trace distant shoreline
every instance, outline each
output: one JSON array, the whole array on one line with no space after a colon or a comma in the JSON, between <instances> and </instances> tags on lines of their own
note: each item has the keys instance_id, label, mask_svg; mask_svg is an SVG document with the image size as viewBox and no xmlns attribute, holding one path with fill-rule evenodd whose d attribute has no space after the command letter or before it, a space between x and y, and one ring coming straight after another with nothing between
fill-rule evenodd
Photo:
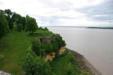
<instances>
[{"instance_id":1,"label":"distant shoreline","mask_svg":"<svg viewBox=\"0 0 113 75\"><path fill-rule=\"evenodd\" d=\"M113 27L94 27L82 26L42 26L45 27L64 27L68 28L66 27L71 28L83 28L96 29L113 29Z\"/></svg>"}]
</instances>

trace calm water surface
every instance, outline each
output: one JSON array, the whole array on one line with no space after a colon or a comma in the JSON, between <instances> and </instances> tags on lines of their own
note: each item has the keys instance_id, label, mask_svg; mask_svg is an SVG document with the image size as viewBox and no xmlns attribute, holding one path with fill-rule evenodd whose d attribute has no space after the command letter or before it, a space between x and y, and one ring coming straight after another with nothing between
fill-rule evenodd
<instances>
[{"instance_id":1,"label":"calm water surface","mask_svg":"<svg viewBox=\"0 0 113 75\"><path fill-rule=\"evenodd\" d=\"M64 27L48 27L49 29L55 33L57 33L61 34L61 35L66 42L67 43L67 47L78 52L86 57L93 66L103 74L101 75L113 75L113 30L105 29L92 29L78 28L74 28L68 27L70 28Z\"/></svg>"}]
</instances>

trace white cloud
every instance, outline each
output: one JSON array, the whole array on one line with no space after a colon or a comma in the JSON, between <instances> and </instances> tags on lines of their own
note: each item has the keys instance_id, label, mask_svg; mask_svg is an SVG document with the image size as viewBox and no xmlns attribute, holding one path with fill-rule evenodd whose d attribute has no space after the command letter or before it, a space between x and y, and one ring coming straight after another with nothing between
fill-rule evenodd
<instances>
[{"instance_id":1,"label":"white cloud","mask_svg":"<svg viewBox=\"0 0 113 75\"><path fill-rule=\"evenodd\" d=\"M79 26L102 26L103 24L106 25L111 24L107 22L97 21L88 20L87 18L80 18L75 20L73 19L58 19L58 23L59 22L61 26L69 26L69 25L72 26L76 26L74 25ZM72 25L70 25L70 24L71 24Z\"/></svg>"},{"instance_id":2,"label":"white cloud","mask_svg":"<svg viewBox=\"0 0 113 75\"><path fill-rule=\"evenodd\" d=\"M66 0L71 3L72 3L73 7L76 8L80 8L85 7L92 6L102 3L103 0Z\"/></svg>"},{"instance_id":3,"label":"white cloud","mask_svg":"<svg viewBox=\"0 0 113 75\"><path fill-rule=\"evenodd\" d=\"M89 18L85 13L81 13L76 10L78 8L82 8L86 7L93 6L97 5L103 2L103 0L1 0L0 2L4 3L1 6L0 4L0 9L11 9L11 10L21 14L21 15L25 15L24 16L28 14L29 15L36 18L39 25L52 25L51 21L48 21L51 19L49 19L45 21L44 21L37 17L39 16L48 17L52 17L52 19L53 19L55 23L54 25L74 25L72 26L81 25L96 25L109 24L105 22L103 22L90 20L90 16ZM58 16L60 18L53 18L54 16ZM68 17L70 18L65 18L65 19L61 17ZM67 10L62 10L65 9ZM98 14L97 16L99 16Z\"/></svg>"}]
</instances>

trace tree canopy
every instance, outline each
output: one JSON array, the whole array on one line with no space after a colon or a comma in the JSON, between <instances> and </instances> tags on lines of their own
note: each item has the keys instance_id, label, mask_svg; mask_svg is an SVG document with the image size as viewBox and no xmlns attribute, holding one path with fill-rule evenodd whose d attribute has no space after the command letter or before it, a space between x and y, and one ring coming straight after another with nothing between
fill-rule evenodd
<instances>
[{"instance_id":1,"label":"tree canopy","mask_svg":"<svg viewBox=\"0 0 113 75\"><path fill-rule=\"evenodd\" d=\"M26 30L31 32L32 34L35 30L36 32L37 27L38 29L36 21L34 18L27 16L26 17Z\"/></svg>"},{"instance_id":2,"label":"tree canopy","mask_svg":"<svg viewBox=\"0 0 113 75\"><path fill-rule=\"evenodd\" d=\"M25 16L27 17L22 16L19 14L15 12L13 12L9 9L5 9L7 10L0 10L0 36L1 36L7 32L10 31L20 31L18 32L23 31L28 31L32 33L36 31L38 28L37 23L35 19L36 18L29 17L31 16Z\"/></svg>"},{"instance_id":3,"label":"tree canopy","mask_svg":"<svg viewBox=\"0 0 113 75\"><path fill-rule=\"evenodd\" d=\"M4 15L0 13L0 37L1 37L8 32L9 32L9 28L8 23Z\"/></svg>"}]
</instances>

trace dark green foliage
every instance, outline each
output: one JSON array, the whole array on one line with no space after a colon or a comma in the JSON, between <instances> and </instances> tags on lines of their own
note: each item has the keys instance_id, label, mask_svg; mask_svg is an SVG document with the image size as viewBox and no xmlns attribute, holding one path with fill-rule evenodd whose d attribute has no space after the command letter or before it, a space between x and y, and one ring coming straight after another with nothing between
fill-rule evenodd
<instances>
[{"instance_id":1,"label":"dark green foliage","mask_svg":"<svg viewBox=\"0 0 113 75\"><path fill-rule=\"evenodd\" d=\"M9 32L8 22L7 21L5 17L3 17L5 16L0 13L0 37L1 37L8 32Z\"/></svg>"},{"instance_id":2,"label":"dark green foliage","mask_svg":"<svg viewBox=\"0 0 113 75\"><path fill-rule=\"evenodd\" d=\"M12 19L11 19L13 23L12 22L13 26L15 24L21 23L19 21L21 17L19 14L15 13L13 13Z\"/></svg>"},{"instance_id":3,"label":"dark green foliage","mask_svg":"<svg viewBox=\"0 0 113 75\"><path fill-rule=\"evenodd\" d=\"M25 26L26 22L25 17L23 17L20 15L16 13L14 13L11 19L11 21L13 26L17 31L21 31L25 29ZM15 25L15 26L14 27L14 25Z\"/></svg>"},{"instance_id":4,"label":"dark green foliage","mask_svg":"<svg viewBox=\"0 0 113 75\"><path fill-rule=\"evenodd\" d=\"M5 15L8 22L9 28L9 29L13 29L13 25L11 19L13 14L10 9L6 9L4 12L4 16Z\"/></svg>"},{"instance_id":5,"label":"dark green foliage","mask_svg":"<svg viewBox=\"0 0 113 75\"><path fill-rule=\"evenodd\" d=\"M46 44L42 43L42 49L44 49L46 54L53 52L54 48L53 50L53 47L51 43Z\"/></svg>"},{"instance_id":6,"label":"dark green foliage","mask_svg":"<svg viewBox=\"0 0 113 75\"><path fill-rule=\"evenodd\" d=\"M6 9L3 14L4 14L8 22L9 27L12 31L12 28L13 30L15 23L16 25L21 24L23 26L21 26L23 30L25 29L25 25L26 21L24 16L23 18L21 15L11 11L10 9ZM18 29L20 28L15 28ZM15 26L17 27L19 26ZM17 29L17 31L18 31L18 30ZM19 29L19 31L20 31L20 30Z\"/></svg>"},{"instance_id":7,"label":"dark green foliage","mask_svg":"<svg viewBox=\"0 0 113 75\"><path fill-rule=\"evenodd\" d=\"M3 14L4 14L4 11L2 10L0 10L0 13Z\"/></svg>"},{"instance_id":8,"label":"dark green foliage","mask_svg":"<svg viewBox=\"0 0 113 75\"><path fill-rule=\"evenodd\" d=\"M56 52L59 50L59 49L58 45L59 47L57 40L56 39L52 39L51 43L52 43L55 53Z\"/></svg>"},{"instance_id":9,"label":"dark green foliage","mask_svg":"<svg viewBox=\"0 0 113 75\"><path fill-rule=\"evenodd\" d=\"M58 47L59 48L60 48L66 45L65 42L59 34L57 34L55 40L57 41Z\"/></svg>"},{"instance_id":10,"label":"dark green foliage","mask_svg":"<svg viewBox=\"0 0 113 75\"><path fill-rule=\"evenodd\" d=\"M52 75L51 67L50 67L49 63L44 61L41 57L35 55L32 51L28 51L28 52L24 58L23 62L22 63L23 70L24 70L26 75Z\"/></svg>"},{"instance_id":11,"label":"dark green foliage","mask_svg":"<svg viewBox=\"0 0 113 75\"><path fill-rule=\"evenodd\" d=\"M9 9L5 9L7 10L0 10L0 13L5 16L6 19L10 30L23 31L25 30L31 32L32 33L37 30L38 27L35 19L31 17L28 16L24 17L17 13L13 12Z\"/></svg>"},{"instance_id":12,"label":"dark green foliage","mask_svg":"<svg viewBox=\"0 0 113 75\"><path fill-rule=\"evenodd\" d=\"M66 45L65 42L60 35L56 34L58 35L51 36L51 40L50 38L51 41L49 43L45 43L40 41L35 41L37 40L33 41L32 46L32 48L38 56L44 56L52 52L58 52L60 48ZM40 39L39 38L39 40L40 40Z\"/></svg>"},{"instance_id":13,"label":"dark green foliage","mask_svg":"<svg viewBox=\"0 0 113 75\"><path fill-rule=\"evenodd\" d=\"M5 12L6 16L10 18L12 14L12 13L10 9L7 9L3 12Z\"/></svg>"},{"instance_id":14,"label":"dark green foliage","mask_svg":"<svg viewBox=\"0 0 113 75\"><path fill-rule=\"evenodd\" d=\"M44 50L42 49L41 48L41 43L40 42L35 40L35 41L32 42L32 50L39 56L43 55L44 53L43 54Z\"/></svg>"},{"instance_id":15,"label":"dark green foliage","mask_svg":"<svg viewBox=\"0 0 113 75\"><path fill-rule=\"evenodd\" d=\"M53 36L54 35L51 31L38 28L40 29L36 30L36 32L34 34L37 36Z\"/></svg>"},{"instance_id":16,"label":"dark green foliage","mask_svg":"<svg viewBox=\"0 0 113 75\"><path fill-rule=\"evenodd\" d=\"M32 33L38 29L38 27L35 19L31 17L27 16L26 17L26 31L30 31Z\"/></svg>"},{"instance_id":17,"label":"dark green foliage","mask_svg":"<svg viewBox=\"0 0 113 75\"><path fill-rule=\"evenodd\" d=\"M31 52L28 52L24 58L23 62L22 63L22 67L26 74L27 75L38 75L37 68L38 70L38 68L37 64L38 66L37 60L39 59L35 60L36 58L35 54L32 53L34 52L29 51Z\"/></svg>"},{"instance_id":18,"label":"dark green foliage","mask_svg":"<svg viewBox=\"0 0 113 75\"><path fill-rule=\"evenodd\" d=\"M44 28L40 27L39 26L39 30L48 31L49 31L47 27L42 27Z\"/></svg>"},{"instance_id":19,"label":"dark green foliage","mask_svg":"<svg viewBox=\"0 0 113 75\"><path fill-rule=\"evenodd\" d=\"M48 31L48 28L46 27L45 26L44 30Z\"/></svg>"},{"instance_id":20,"label":"dark green foliage","mask_svg":"<svg viewBox=\"0 0 113 75\"><path fill-rule=\"evenodd\" d=\"M34 42L33 40L32 46L32 50L39 56L43 56L47 55L47 54L52 52L54 50L51 43L47 44L41 43L40 42L35 40Z\"/></svg>"},{"instance_id":21,"label":"dark green foliage","mask_svg":"<svg viewBox=\"0 0 113 75\"><path fill-rule=\"evenodd\" d=\"M17 24L16 26L16 30L20 32L23 30L22 24Z\"/></svg>"},{"instance_id":22,"label":"dark green foliage","mask_svg":"<svg viewBox=\"0 0 113 75\"><path fill-rule=\"evenodd\" d=\"M59 34L53 36L56 37L52 39L52 42L51 42L56 53L61 47L62 47L66 45L66 43L65 42Z\"/></svg>"},{"instance_id":23,"label":"dark green foliage","mask_svg":"<svg viewBox=\"0 0 113 75\"><path fill-rule=\"evenodd\" d=\"M21 18L22 29L25 30L26 22L26 18L24 17Z\"/></svg>"}]
</instances>

